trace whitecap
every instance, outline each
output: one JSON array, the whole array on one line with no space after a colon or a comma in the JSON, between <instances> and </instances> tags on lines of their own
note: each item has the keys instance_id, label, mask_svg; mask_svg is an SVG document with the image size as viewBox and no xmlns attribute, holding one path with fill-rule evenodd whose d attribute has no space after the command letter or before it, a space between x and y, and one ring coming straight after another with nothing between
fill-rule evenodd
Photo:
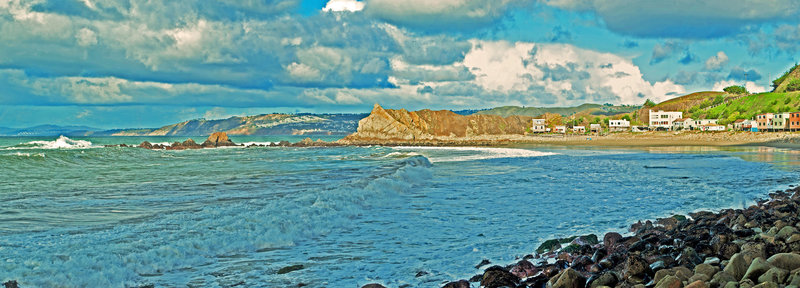
<instances>
[{"instance_id":1,"label":"whitecap","mask_svg":"<svg viewBox=\"0 0 800 288\"><path fill-rule=\"evenodd\" d=\"M74 149L91 148L95 148L99 146L93 146L90 141L80 140L74 140L62 135L53 141L32 141L19 145L13 147L5 148L9 150L26 149Z\"/></svg>"},{"instance_id":2,"label":"whitecap","mask_svg":"<svg viewBox=\"0 0 800 288\"><path fill-rule=\"evenodd\" d=\"M537 151L533 150L514 148L475 147L435 147L413 146L399 146L392 149L401 150L409 150L419 152L434 152L424 154L432 163L439 162L458 162L502 158L526 158L558 155L558 153ZM469 155L455 155L446 152L454 152L460 154L469 153Z\"/></svg>"}]
</instances>

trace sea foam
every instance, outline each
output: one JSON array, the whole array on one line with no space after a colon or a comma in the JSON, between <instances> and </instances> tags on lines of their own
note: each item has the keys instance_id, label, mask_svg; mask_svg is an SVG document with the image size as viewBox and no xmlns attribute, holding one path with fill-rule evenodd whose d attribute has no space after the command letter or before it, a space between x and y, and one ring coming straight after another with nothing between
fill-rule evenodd
<instances>
[{"instance_id":1,"label":"sea foam","mask_svg":"<svg viewBox=\"0 0 800 288\"><path fill-rule=\"evenodd\" d=\"M92 145L91 141L79 140L74 140L62 135L53 141L32 141L19 145L13 147L5 148L9 150L24 149L74 149L93 148L98 147Z\"/></svg>"},{"instance_id":2,"label":"sea foam","mask_svg":"<svg viewBox=\"0 0 800 288\"><path fill-rule=\"evenodd\" d=\"M479 147L434 147L412 146L403 146L392 148L398 150L415 151L420 153L429 152L430 155L425 155L432 163L439 162L458 162L490 159L503 158L524 158L557 155L557 153L514 148L501 148ZM455 152L466 155L454 155L445 152ZM444 152L446 153L435 153L437 152ZM435 154L443 154L440 156Z\"/></svg>"}]
</instances>

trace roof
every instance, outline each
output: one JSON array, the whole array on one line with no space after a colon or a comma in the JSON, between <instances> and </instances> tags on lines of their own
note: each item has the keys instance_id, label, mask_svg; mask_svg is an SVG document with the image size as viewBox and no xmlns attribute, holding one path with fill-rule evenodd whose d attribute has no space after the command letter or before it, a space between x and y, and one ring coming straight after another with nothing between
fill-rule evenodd
<instances>
[{"instance_id":1,"label":"roof","mask_svg":"<svg viewBox=\"0 0 800 288\"><path fill-rule=\"evenodd\" d=\"M692 120L692 118L688 118L688 117L686 118L680 118L675 120L674 122L684 122L688 120Z\"/></svg>"},{"instance_id":2,"label":"roof","mask_svg":"<svg viewBox=\"0 0 800 288\"><path fill-rule=\"evenodd\" d=\"M741 123L747 121L744 119L737 119L737 120L732 123Z\"/></svg>"}]
</instances>

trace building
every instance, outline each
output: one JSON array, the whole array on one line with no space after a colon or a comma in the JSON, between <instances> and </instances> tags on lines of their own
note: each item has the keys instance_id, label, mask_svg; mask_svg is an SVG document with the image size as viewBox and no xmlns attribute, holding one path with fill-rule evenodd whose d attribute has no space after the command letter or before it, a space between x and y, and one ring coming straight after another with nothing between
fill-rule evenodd
<instances>
[{"instance_id":1,"label":"building","mask_svg":"<svg viewBox=\"0 0 800 288\"><path fill-rule=\"evenodd\" d=\"M671 130L675 131L682 130L690 130L692 129L693 119L691 118L680 118L673 121L672 125Z\"/></svg>"},{"instance_id":2,"label":"building","mask_svg":"<svg viewBox=\"0 0 800 288\"><path fill-rule=\"evenodd\" d=\"M567 130L566 126L560 125L559 126L555 126L555 132L558 133L565 134Z\"/></svg>"},{"instance_id":3,"label":"building","mask_svg":"<svg viewBox=\"0 0 800 288\"><path fill-rule=\"evenodd\" d=\"M800 130L800 112L792 112L791 114L790 112L789 123L789 129L792 131L796 131Z\"/></svg>"},{"instance_id":4,"label":"building","mask_svg":"<svg viewBox=\"0 0 800 288\"><path fill-rule=\"evenodd\" d=\"M725 127L726 128L724 125L720 125L715 123L710 123L712 124L705 124L698 126L701 131L717 132L721 131L725 131Z\"/></svg>"},{"instance_id":5,"label":"building","mask_svg":"<svg viewBox=\"0 0 800 288\"><path fill-rule=\"evenodd\" d=\"M659 111L655 112L649 109L649 126L651 130L660 128L667 129L671 129L672 123L676 120L682 118L682 112L668 111Z\"/></svg>"},{"instance_id":6,"label":"building","mask_svg":"<svg viewBox=\"0 0 800 288\"><path fill-rule=\"evenodd\" d=\"M774 130L788 130L790 122L789 120L790 116L791 113L775 113L773 117L772 122L771 129Z\"/></svg>"},{"instance_id":7,"label":"building","mask_svg":"<svg viewBox=\"0 0 800 288\"><path fill-rule=\"evenodd\" d=\"M545 119L532 119L532 126L531 131L534 133L545 133L546 131L546 123Z\"/></svg>"},{"instance_id":8,"label":"building","mask_svg":"<svg viewBox=\"0 0 800 288\"><path fill-rule=\"evenodd\" d=\"M609 120L609 130L612 131L626 131L630 130L630 121L622 119L618 120Z\"/></svg>"},{"instance_id":9,"label":"building","mask_svg":"<svg viewBox=\"0 0 800 288\"><path fill-rule=\"evenodd\" d=\"M586 132L585 126L573 126L572 131L574 132L572 133L577 133L582 134Z\"/></svg>"},{"instance_id":10,"label":"building","mask_svg":"<svg viewBox=\"0 0 800 288\"><path fill-rule=\"evenodd\" d=\"M703 125L712 124L718 124L718 119L696 119L698 120L694 120L693 125L695 128Z\"/></svg>"},{"instance_id":11,"label":"building","mask_svg":"<svg viewBox=\"0 0 800 288\"><path fill-rule=\"evenodd\" d=\"M590 129L591 133L600 133L602 131L602 127L601 124L590 124Z\"/></svg>"},{"instance_id":12,"label":"building","mask_svg":"<svg viewBox=\"0 0 800 288\"><path fill-rule=\"evenodd\" d=\"M772 113L765 113L763 114L759 114L756 116L757 128L758 130L763 131L769 130L771 129L772 119L775 115Z\"/></svg>"},{"instance_id":13,"label":"building","mask_svg":"<svg viewBox=\"0 0 800 288\"><path fill-rule=\"evenodd\" d=\"M738 119L732 123L732 126L733 130L738 131L742 131L749 130L750 127L744 128L746 121L750 121L748 120L742 119Z\"/></svg>"}]
</instances>

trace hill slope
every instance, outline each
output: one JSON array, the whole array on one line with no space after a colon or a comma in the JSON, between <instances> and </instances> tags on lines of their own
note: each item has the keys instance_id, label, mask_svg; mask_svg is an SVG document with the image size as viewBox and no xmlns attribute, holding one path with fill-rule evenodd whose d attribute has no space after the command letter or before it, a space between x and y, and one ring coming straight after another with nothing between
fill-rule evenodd
<instances>
[{"instance_id":1,"label":"hill slope","mask_svg":"<svg viewBox=\"0 0 800 288\"><path fill-rule=\"evenodd\" d=\"M780 93L787 92L789 84L794 80L800 79L800 65L796 65L777 79L772 82L775 88L773 92Z\"/></svg>"},{"instance_id":2,"label":"hill slope","mask_svg":"<svg viewBox=\"0 0 800 288\"><path fill-rule=\"evenodd\" d=\"M598 115L603 115L608 116L627 113L637 110L640 106L617 106L594 104L583 104L576 107L530 107L506 106L480 111L474 114L485 115L496 115L506 117L514 115L535 117L546 114L559 114L563 116L567 116L575 114Z\"/></svg>"},{"instance_id":3,"label":"hill slope","mask_svg":"<svg viewBox=\"0 0 800 288\"><path fill-rule=\"evenodd\" d=\"M644 124L649 123L649 110L657 111L661 110L666 111L679 111L684 112L684 116L689 115L693 107L703 106L707 107L713 105L714 101L724 101L725 97L735 97L722 92L706 91L704 92L698 92L678 97L659 103L652 107L643 107L637 111L635 119Z\"/></svg>"}]
</instances>

